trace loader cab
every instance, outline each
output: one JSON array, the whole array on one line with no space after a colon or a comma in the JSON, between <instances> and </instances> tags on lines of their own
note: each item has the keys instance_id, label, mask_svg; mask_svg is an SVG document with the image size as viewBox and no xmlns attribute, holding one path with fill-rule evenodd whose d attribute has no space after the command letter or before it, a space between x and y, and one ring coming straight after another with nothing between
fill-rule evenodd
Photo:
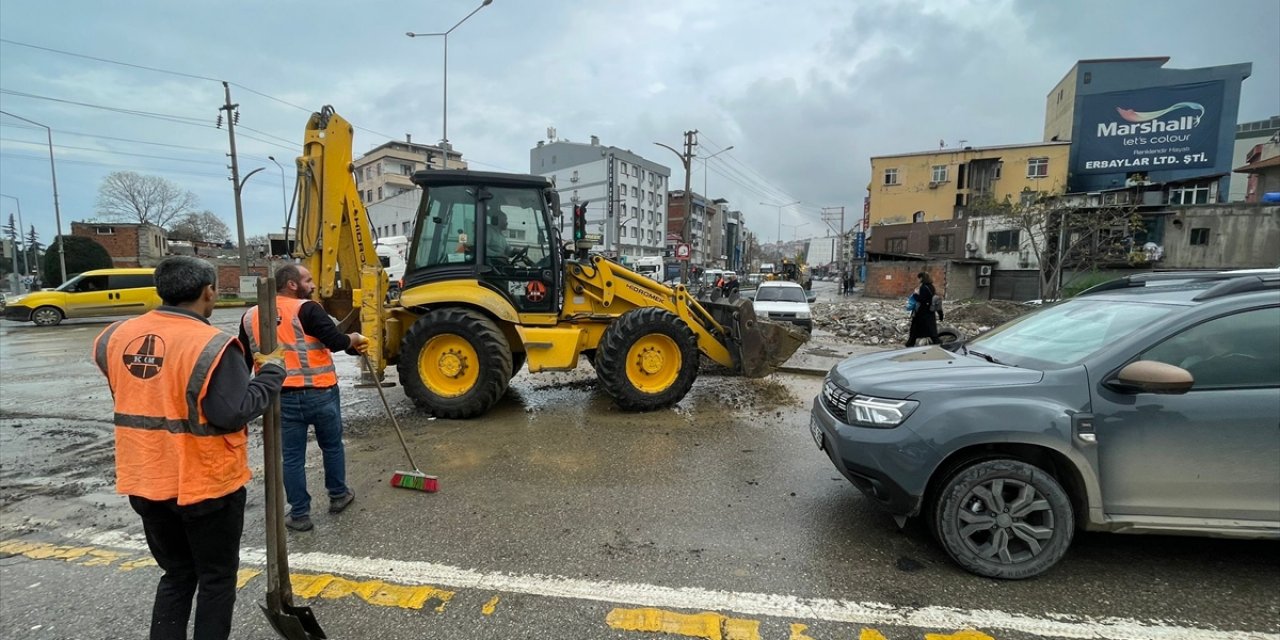
<instances>
[{"instance_id":1,"label":"loader cab","mask_svg":"<svg viewBox=\"0 0 1280 640\"><path fill-rule=\"evenodd\" d=\"M455 280L474 280L504 296L521 313L555 313L559 311L562 270L557 227L550 221L549 182L542 177L456 170L419 171L412 179L425 190L417 214L416 237L413 243L404 280L406 289L430 283Z\"/></svg>"}]
</instances>

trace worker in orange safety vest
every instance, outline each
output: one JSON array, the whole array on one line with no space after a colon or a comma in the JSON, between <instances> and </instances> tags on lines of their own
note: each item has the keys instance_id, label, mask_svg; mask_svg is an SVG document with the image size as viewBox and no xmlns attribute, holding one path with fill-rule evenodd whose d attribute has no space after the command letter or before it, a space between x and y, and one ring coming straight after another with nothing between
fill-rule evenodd
<instances>
[{"instance_id":1,"label":"worker in orange safety vest","mask_svg":"<svg viewBox=\"0 0 1280 640\"><path fill-rule=\"evenodd\" d=\"M208 323L216 303L216 271L209 262L181 255L165 259L155 268L155 285L164 304L147 314L110 325L94 342L94 360L107 379L114 401L116 476L117 492L128 495L131 506L141 517L149 549L164 573L157 588L151 618L150 639L186 638L193 596L197 598L193 636L198 640L228 639L234 602L249 469L247 457L247 422L263 414L286 377L281 352L254 355L261 369L252 380L241 343Z\"/></svg>"}]
</instances>

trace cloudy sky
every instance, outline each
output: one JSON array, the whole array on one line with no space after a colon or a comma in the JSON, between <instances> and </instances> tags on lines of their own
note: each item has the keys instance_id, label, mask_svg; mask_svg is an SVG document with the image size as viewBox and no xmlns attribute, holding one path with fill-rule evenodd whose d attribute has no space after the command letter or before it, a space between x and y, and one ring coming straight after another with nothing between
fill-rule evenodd
<instances>
[{"instance_id":1,"label":"cloudy sky","mask_svg":"<svg viewBox=\"0 0 1280 640\"><path fill-rule=\"evenodd\" d=\"M684 180L675 157L652 142L680 146L682 130L699 129L702 156L735 147L708 162L707 191L745 212L749 226L768 242L777 235L778 208L757 204L802 201L783 212L783 237L825 235L821 208L845 206L850 220L859 215L873 155L934 149L940 142L978 146L1040 141L1045 96L1077 59L1169 55L1174 69L1252 61L1254 75L1244 83L1239 121L1257 120L1280 113L1280 4L1274 0L1049 1L881 0L495 0L454 31L449 40L449 139L475 169L528 172L529 149L554 126L560 138L585 142L592 135L671 167L673 185ZM242 114L237 134L242 173L266 167L246 183L244 197L247 236L277 231L283 223L280 171L267 156L281 160L292 193L292 166L309 112L329 103L357 126L356 155L392 137L432 143L441 137L442 39L406 37L405 31L443 32L479 5L480 0L204 2L71 0L34 2L0 2L0 110L52 127L63 226L92 218L102 177L117 169L162 176L191 191L234 230L234 207L227 163L227 134L214 126L227 80ZM47 243L55 232L45 131L0 115L0 192L20 200L23 220ZM701 192L705 173L698 162L691 179ZM3 217L17 210L14 199L2 198Z\"/></svg>"}]
</instances>

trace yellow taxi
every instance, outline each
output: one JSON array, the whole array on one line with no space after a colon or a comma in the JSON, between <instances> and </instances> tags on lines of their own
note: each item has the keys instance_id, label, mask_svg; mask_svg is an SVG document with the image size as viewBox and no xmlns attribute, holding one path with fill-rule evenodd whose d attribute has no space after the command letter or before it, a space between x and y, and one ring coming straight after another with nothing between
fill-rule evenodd
<instances>
[{"instance_id":1,"label":"yellow taxi","mask_svg":"<svg viewBox=\"0 0 1280 640\"><path fill-rule=\"evenodd\" d=\"M88 271L73 277L55 289L37 291L7 299L4 308L4 318L11 321L32 322L40 326L55 326L65 318L86 318L140 314L158 307L161 301L155 286L153 268L113 268Z\"/></svg>"}]
</instances>

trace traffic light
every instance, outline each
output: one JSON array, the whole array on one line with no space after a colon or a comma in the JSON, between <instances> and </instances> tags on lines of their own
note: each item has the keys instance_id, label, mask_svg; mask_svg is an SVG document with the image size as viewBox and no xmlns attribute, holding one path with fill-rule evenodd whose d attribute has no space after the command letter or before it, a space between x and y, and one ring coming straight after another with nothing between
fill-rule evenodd
<instances>
[{"instance_id":1,"label":"traffic light","mask_svg":"<svg viewBox=\"0 0 1280 640\"><path fill-rule=\"evenodd\" d=\"M575 241L581 241L585 239L586 233L586 217L587 201L574 204L573 215L573 237Z\"/></svg>"}]
</instances>

